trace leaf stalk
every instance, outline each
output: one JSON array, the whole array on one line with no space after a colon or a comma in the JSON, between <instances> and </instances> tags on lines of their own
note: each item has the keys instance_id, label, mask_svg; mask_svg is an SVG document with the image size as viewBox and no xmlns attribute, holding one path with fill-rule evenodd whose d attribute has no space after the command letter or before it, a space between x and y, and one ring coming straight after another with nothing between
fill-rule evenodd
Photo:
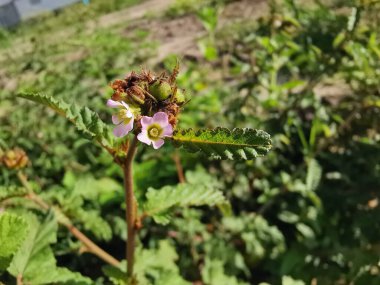
<instances>
[{"instance_id":1,"label":"leaf stalk","mask_svg":"<svg viewBox=\"0 0 380 285\"><path fill-rule=\"evenodd\" d=\"M88 251L97 256L104 261L109 264L115 266L119 266L120 262L102 249L91 240L88 237L72 224L68 217L63 214L60 209L51 206L43 200L34 192L29 183L26 177L22 172L18 172L17 175L21 183L29 193L25 197L33 202L43 209L45 210L54 209L54 211L60 211L60 215L56 216L64 216L63 220L58 218L58 223L66 227L78 240L82 242L84 246L88 249Z\"/></svg>"}]
</instances>

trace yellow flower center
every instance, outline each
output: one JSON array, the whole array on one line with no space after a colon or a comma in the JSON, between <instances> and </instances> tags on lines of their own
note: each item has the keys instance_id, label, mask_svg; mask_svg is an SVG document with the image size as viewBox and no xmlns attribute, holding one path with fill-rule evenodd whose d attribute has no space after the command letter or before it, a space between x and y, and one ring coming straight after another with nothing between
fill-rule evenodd
<instances>
[{"instance_id":1,"label":"yellow flower center","mask_svg":"<svg viewBox=\"0 0 380 285\"><path fill-rule=\"evenodd\" d=\"M132 118L127 117L127 115L128 111L126 109L123 109L119 110L119 111L117 115L119 119L123 121L124 124L128 124Z\"/></svg>"},{"instance_id":2,"label":"yellow flower center","mask_svg":"<svg viewBox=\"0 0 380 285\"><path fill-rule=\"evenodd\" d=\"M163 131L162 127L158 124L153 124L149 126L147 130L148 136L151 140L155 140L159 139Z\"/></svg>"},{"instance_id":3,"label":"yellow flower center","mask_svg":"<svg viewBox=\"0 0 380 285\"><path fill-rule=\"evenodd\" d=\"M150 136L155 137L157 137L159 134L159 132L157 128L151 128L149 132Z\"/></svg>"},{"instance_id":4,"label":"yellow flower center","mask_svg":"<svg viewBox=\"0 0 380 285\"><path fill-rule=\"evenodd\" d=\"M123 109L121 109L120 111L119 109L118 116L120 119L124 119L127 118L127 110Z\"/></svg>"}]
</instances>

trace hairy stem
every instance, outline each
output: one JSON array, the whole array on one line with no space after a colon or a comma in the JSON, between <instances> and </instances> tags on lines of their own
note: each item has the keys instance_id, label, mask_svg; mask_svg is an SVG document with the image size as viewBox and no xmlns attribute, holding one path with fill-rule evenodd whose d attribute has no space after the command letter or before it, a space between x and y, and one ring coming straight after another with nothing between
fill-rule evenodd
<instances>
[{"instance_id":1,"label":"hairy stem","mask_svg":"<svg viewBox=\"0 0 380 285\"><path fill-rule=\"evenodd\" d=\"M104 261L109 264L115 266L119 266L120 262L102 249L98 246L77 228L72 224L68 217L67 217L57 208L51 206L43 200L36 194L35 194L30 185L26 177L22 172L18 172L18 177L20 181L25 188L29 192L25 197L33 202L43 209L46 210L52 209L60 212L60 216L65 218L58 218L58 223L66 227L77 239L81 241L88 251L97 256Z\"/></svg>"},{"instance_id":2,"label":"hairy stem","mask_svg":"<svg viewBox=\"0 0 380 285\"><path fill-rule=\"evenodd\" d=\"M133 277L134 257L135 246L136 226L137 207L134 194L133 185L133 180L132 167L134 156L136 152L138 140L135 136L129 146L125 161L123 165L124 177L125 194L126 212L127 234L126 250L127 266L127 277L129 278Z\"/></svg>"}]
</instances>

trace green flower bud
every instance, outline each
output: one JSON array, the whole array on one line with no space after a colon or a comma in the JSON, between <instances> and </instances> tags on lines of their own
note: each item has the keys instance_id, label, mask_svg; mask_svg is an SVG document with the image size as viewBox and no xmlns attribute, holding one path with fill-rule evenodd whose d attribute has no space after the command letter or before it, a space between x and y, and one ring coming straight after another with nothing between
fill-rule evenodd
<instances>
[{"instance_id":1,"label":"green flower bud","mask_svg":"<svg viewBox=\"0 0 380 285\"><path fill-rule=\"evenodd\" d=\"M171 95L172 91L172 89L169 83L164 81L155 81L149 88L149 93L154 96L157 100L161 101L165 100Z\"/></svg>"},{"instance_id":2,"label":"green flower bud","mask_svg":"<svg viewBox=\"0 0 380 285\"><path fill-rule=\"evenodd\" d=\"M186 100L184 91L181 89L177 89L176 92L175 97L175 101L178 103L184 103L185 101Z\"/></svg>"}]
</instances>

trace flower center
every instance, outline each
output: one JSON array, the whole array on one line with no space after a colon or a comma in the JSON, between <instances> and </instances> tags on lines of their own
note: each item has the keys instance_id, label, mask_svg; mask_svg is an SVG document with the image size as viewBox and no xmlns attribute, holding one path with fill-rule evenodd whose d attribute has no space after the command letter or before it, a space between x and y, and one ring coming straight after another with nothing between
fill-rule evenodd
<instances>
[{"instance_id":1,"label":"flower center","mask_svg":"<svg viewBox=\"0 0 380 285\"><path fill-rule=\"evenodd\" d=\"M119 118L122 119L128 119L126 118L130 119L127 117L127 110L123 109L121 109L118 113Z\"/></svg>"},{"instance_id":2,"label":"flower center","mask_svg":"<svg viewBox=\"0 0 380 285\"><path fill-rule=\"evenodd\" d=\"M119 118L124 124L128 124L131 120L133 118L131 118L127 116L128 112L126 109L122 109L120 110L119 110L118 114L117 114Z\"/></svg>"},{"instance_id":3,"label":"flower center","mask_svg":"<svg viewBox=\"0 0 380 285\"><path fill-rule=\"evenodd\" d=\"M162 129L160 125L156 124L151 124L153 125L149 126L148 131L147 129L148 136L151 140L155 140L159 139L161 135L163 130Z\"/></svg>"},{"instance_id":4,"label":"flower center","mask_svg":"<svg viewBox=\"0 0 380 285\"><path fill-rule=\"evenodd\" d=\"M159 133L159 130L156 128L151 128L149 132L150 136L154 137L158 137Z\"/></svg>"}]
</instances>

